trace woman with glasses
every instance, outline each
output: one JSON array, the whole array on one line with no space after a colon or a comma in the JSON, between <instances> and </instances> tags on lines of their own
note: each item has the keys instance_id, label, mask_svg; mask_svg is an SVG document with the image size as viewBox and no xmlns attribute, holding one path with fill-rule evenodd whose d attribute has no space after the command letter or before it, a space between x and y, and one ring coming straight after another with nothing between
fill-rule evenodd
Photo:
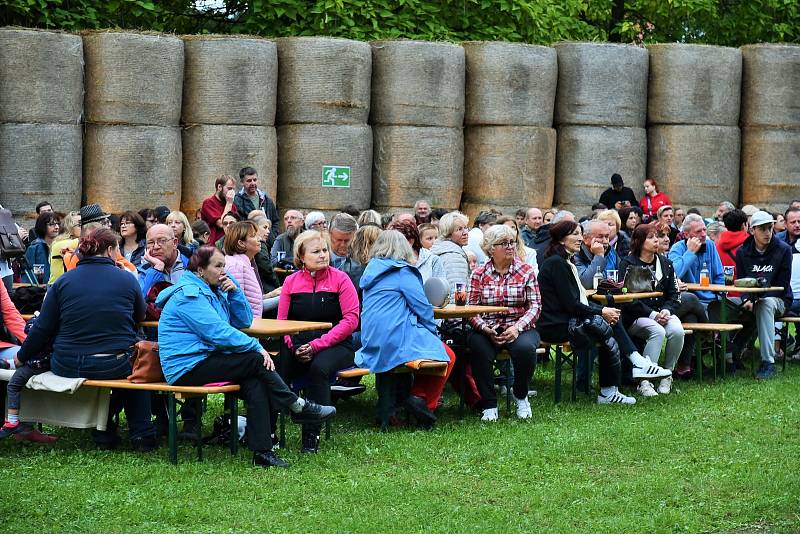
<instances>
[{"instance_id":1,"label":"woman with glasses","mask_svg":"<svg viewBox=\"0 0 800 534\"><path fill-rule=\"evenodd\" d=\"M39 237L31 243L25 253L25 257L29 265L40 282L45 282L49 281L50 275L50 248L55 239L60 233L60 217L55 212L47 211L40 214L35 224L34 230Z\"/></svg>"},{"instance_id":2,"label":"woman with glasses","mask_svg":"<svg viewBox=\"0 0 800 534\"><path fill-rule=\"evenodd\" d=\"M309 212L305 219L306 229L320 231L320 232L328 230L328 223L323 213L319 211L313 211Z\"/></svg>"},{"instance_id":3,"label":"woman with glasses","mask_svg":"<svg viewBox=\"0 0 800 534\"><path fill-rule=\"evenodd\" d=\"M121 237L120 242L120 253L133 265L138 268L141 263L146 250L145 243L145 237L147 229L146 224L139 214L133 211L126 211L120 215L119 232Z\"/></svg>"},{"instance_id":4,"label":"woman with glasses","mask_svg":"<svg viewBox=\"0 0 800 534\"><path fill-rule=\"evenodd\" d=\"M533 267L521 261L516 252L517 246L516 232L507 225L494 225L485 232L481 247L490 260L473 272L470 281L467 300L469 305L491 305L508 307L508 312L484 314L470 319L474 332L470 339L472 373L481 397L479 407L482 411L481 421L495 422L498 418L497 401L493 379L493 364L499 350L507 349L510 353L515 372L513 388L517 416L521 419L529 419L532 415L528 394L536 363L536 351L541 337L533 327L540 314L540 293Z\"/></svg>"}]
</instances>

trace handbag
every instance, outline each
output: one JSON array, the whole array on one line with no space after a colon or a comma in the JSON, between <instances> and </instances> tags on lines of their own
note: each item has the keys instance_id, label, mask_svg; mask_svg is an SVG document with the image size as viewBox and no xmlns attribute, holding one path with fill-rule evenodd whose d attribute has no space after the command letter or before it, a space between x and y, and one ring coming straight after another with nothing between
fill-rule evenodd
<instances>
[{"instance_id":1,"label":"handbag","mask_svg":"<svg viewBox=\"0 0 800 534\"><path fill-rule=\"evenodd\" d=\"M601 315L596 314L582 318L571 318L568 325L568 329L571 344L577 348L586 347L590 347L598 343L604 346L612 353L619 354L619 347L617 342L613 336L613 330L606 322Z\"/></svg>"},{"instance_id":2,"label":"handbag","mask_svg":"<svg viewBox=\"0 0 800 534\"><path fill-rule=\"evenodd\" d=\"M654 289L654 275L649 267L638 265L632 265L627 270L624 281L624 288L633 293L652 292Z\"/></svg>"},{"instance_id":3,"label":"handbag","mask_svg":"<svg viewBox=\"0 0 800 534\"><path fill-rule=\"evenodd\" d=\"M138 342L134 345L130 360L132 370L132 374L127 377L127 380L133 383L152 383L165 381L160 361L158 343L151 341L144 340Z\"/></svg>"},{"instance_id":4,"label":"handbag","mask_svg":"<svg viewBox=\"0 0 800 534\"><path fill-rule=\"evenodd\" d=\"M602 279L598 284L597 290L597 294L604 295L612 294L613 295L622 294L623 283L619 282L615 282L609 279Z\"/></svg>"}]
</instances>

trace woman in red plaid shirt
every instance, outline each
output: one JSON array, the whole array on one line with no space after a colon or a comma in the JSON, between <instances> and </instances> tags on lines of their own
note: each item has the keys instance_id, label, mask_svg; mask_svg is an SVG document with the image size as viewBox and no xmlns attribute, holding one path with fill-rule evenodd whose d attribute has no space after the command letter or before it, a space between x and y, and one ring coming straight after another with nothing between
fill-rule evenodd
<instances>
[{"instance_id":1,"label":"woman in red plaid shirt","mask_svg":"<svg viewBox=\"0 0 800 534\"><path fill-rule=\"evenodd\" d=\"M517 236L513 229L504 225L494 225L484 233L482 248L489 258L487 263L472 273L468 295L468 303L472 305L493 305L509 307L509 312L486 314L472 318L471 322L474 332L470 338L471 364L475 382L482 398L478 406L482 411L481 421L496 421L498 417L497 400L493 382L493 363L499 350L508 349L515 369L513 389L519 419L527 419L532 416L528 393L536 362L536 351L541 337L533 327L540 314L540 293L532 266L525 263L516 255Z\"/></svg>"}]
</instances>

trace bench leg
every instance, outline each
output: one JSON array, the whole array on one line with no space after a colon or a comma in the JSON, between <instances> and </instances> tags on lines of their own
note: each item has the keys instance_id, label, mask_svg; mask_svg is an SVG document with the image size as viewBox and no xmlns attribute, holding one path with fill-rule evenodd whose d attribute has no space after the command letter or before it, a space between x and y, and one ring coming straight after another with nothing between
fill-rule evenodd
<instances>
[{"instance_id":1,"label":"bench leg","mask_svg":"<svg viewBox=\"0 0 800 534\"><path fill-rule=\"evenodd\" d=\"M396 384L395 377L389 373L378 373L375 377L377 396L378 394L377 413L380 424L381 431L388 432L390 411L395 402L395 394Z\"/></svg>"},{"instance_id":2,"label":"bench leg","mask_svg":"<svg viewBox=\"0 0 800 534\"><path fill-rule=\"evenodd\" d=\"M170 462L174 465L178 465L177 450L177 431L176 408L176 400L173 392L168 392L167 395L168 429L168 453Z\"/></svg>"},{"instance_id":3,"label":"bench leg","mask_svg":"<svg viewBox=\"0 0 800 534\"><path fill-rule=\"evenodd\" d=\"M556 348L555 373L554 403L559 403L561 400L562 368L563 364L563 357L562 348L559 344Z\"/></svg>"},{"instance_id":4,"label":"bench leg","mask_svg":"<svg viewBox=\"0 0 800 534\"><path fill-rule=\"evenodd\" d=\"M703 377L702 347L701 346L702 344L699 339L696 339L695 348L697 380L702 383Z\"/></svg>"},{"instance_id":5,"label":"bench leg","mask_svg":"<svg viewBox=\"0 0 800 534\"><path fill-rule=\"evenodd\" d=\"M331 432L330 420L329 420L325 422L325 438L326 440L330 440Z\"/></svg>"},{"instance_id":6,"label":"bench leg","mask_svg":"<svg viewBox=\"0 0 800 534\"><path fill-rule=\"evenodd\" d=\"M571 397L571 401L574 402L577 400L577 377L578 357L573 351L572 356L572 374ZM591 383L591 374L589 370L586 370L589 374L587 378L587 382ZM589 369L591 369L591 363L588 363ZM591 354L590 356L590 362L591 360Z\"/></svg>"},{"instance_id":7,"label":"bench leg","mask_svg":"<svg viewBox=\"0 0 800 534\"><path fill-rule=\"evenodd\" d=\"M285 422L285 415L282 410L279 414L279 446L282 450L286 447Z\"/></svg>"},{"instance_id":8,"label":"bench leg","mask_svg":"<svg viewBox=\"0 0 800 534\"><path fill-rule=\"evenodd\" d=\"M238 400L235 395L226 393L225 397L230 416L231 426L231 436L229 445L231 453L234 456L238 454L239 439L238 434Z\"/></svg>"},{"instance_id":9,"label":"bench leg","mask_svg":"<svg viewBox=\"0 0 800 534\"><path fill-rule=\"evenodd\" d=\"M194 403L196 406L197 419L196 420L197 429L196 444L197 455L198 461L203 461L203 430L202 421L205 405L204 399L197 399Z\"/></svg>"}]
</instances>

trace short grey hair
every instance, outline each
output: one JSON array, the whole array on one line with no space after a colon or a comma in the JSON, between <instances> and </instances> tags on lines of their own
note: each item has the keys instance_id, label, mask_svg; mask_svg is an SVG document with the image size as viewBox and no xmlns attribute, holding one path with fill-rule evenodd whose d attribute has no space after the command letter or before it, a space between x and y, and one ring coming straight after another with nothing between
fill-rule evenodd
<instances>
[{"instance_id":1,"label":"short grey hair","mask_svg":"<svg viewBox=\"0 0 800 534\"><path fill-rule=\"evenodd\" d=\"M582 228L584 237L591 237L594 233L594 229L598 226L602 225L604 227L608 227L607 222L599 219L590 219L581 223Z\"/></svg>"},{"instance_id":2,"label":"short grey hair","mask_svg":"<svg viewBox=\"0 0 800 534\"><path fill-rule=\"evenodd\" d=\"M358 228L357 220L350 215L342 212L335 215L329 226L329 230L337 230L346 233L355 233Z\"/></svg>"},{"instance_id":3,"label":"short grey hair","mask_svg":"<svg viewBox=\"0 0 800 534\"><path fill-rule=\"evenodd\" d=\"M387 258L405 261L413 266L416 262L416 257L412 248L405 236L396 230L386 230L381 233L371 248L370 253L370 258Z\"/></svg>"},{"instance_id":4,"label":"short grey hair","mask_svg":"<svg viewBox=\"0 0 800 534\"><path fill-rule=\"evenodd\" d=\"M513 241L517 241L517 234L511 227L504 224L498 224L490 227L484 232L481 247L484 253L490 256L493 246L506 239Z\"/></svg>"},{"instance_id":5,"label":"short grey hair","mask_svg":"<svg viewBox=\"0 0 800 534\"><path fill-rule=\"evenodd\" d=\"M574 214L568 210L563 209L557 211L551 221L551 225L554 225L570 217L574 220L575 218Z\"/></svg>"},{"instance_id":6,"label":"short grey hair","mask_svg":"<svg viewBox=\"0 0 800 534\"><path fill-rule=\"evenodd\" d=\"M466 215L458 211L452 211L442 216L438 223L439 226L440 238L447 239L452 235L459 223L463 223L465 226L468 225L469 220Z\"/></svg>"},{"instance_id":7,"label":"short grey hair","mask_svg":"<svg viewBox=\"0 0 800 534\"><path fill-rule=\"evenodd\" d=\"M725 226L720 221L714 221L707 226L707 233L710 238L715 241L719 234L726 230Z\"/></svg>"},{"instance_id":8,"label":"short grey hair","mask_svg":"<svg viewBox=\"0 0 800 534\"><path fill-rule=\"evenodd\" d=\"M327 220L323 212L317 211L311 211L306 215L305 220L305 225L307 229L311 229L312 226L320 221Z\"/></svg>"},{"instance_id":9,"label":"short grey hair","mask_svg":"<svg viewBox=\"0 0 800 534\"><path fill-rule=\"evenodd\" d=\"M724 201L720 203L720 206L723 207L729 211L736 209L734 204L729 201Z\"/></svg>"},{"instance_id":10,"label":"short grey hair","mask_svg":"<svg viewBox=\"0 0 800 534\"><path fill-rule=\"evenodd\" d=\"M685 218L681 227L681 232L689 232L690 228L693 223L700 222L706 225L703 219L700 215L693 213L687 214Z\"/></svg>"}]
</instances>

